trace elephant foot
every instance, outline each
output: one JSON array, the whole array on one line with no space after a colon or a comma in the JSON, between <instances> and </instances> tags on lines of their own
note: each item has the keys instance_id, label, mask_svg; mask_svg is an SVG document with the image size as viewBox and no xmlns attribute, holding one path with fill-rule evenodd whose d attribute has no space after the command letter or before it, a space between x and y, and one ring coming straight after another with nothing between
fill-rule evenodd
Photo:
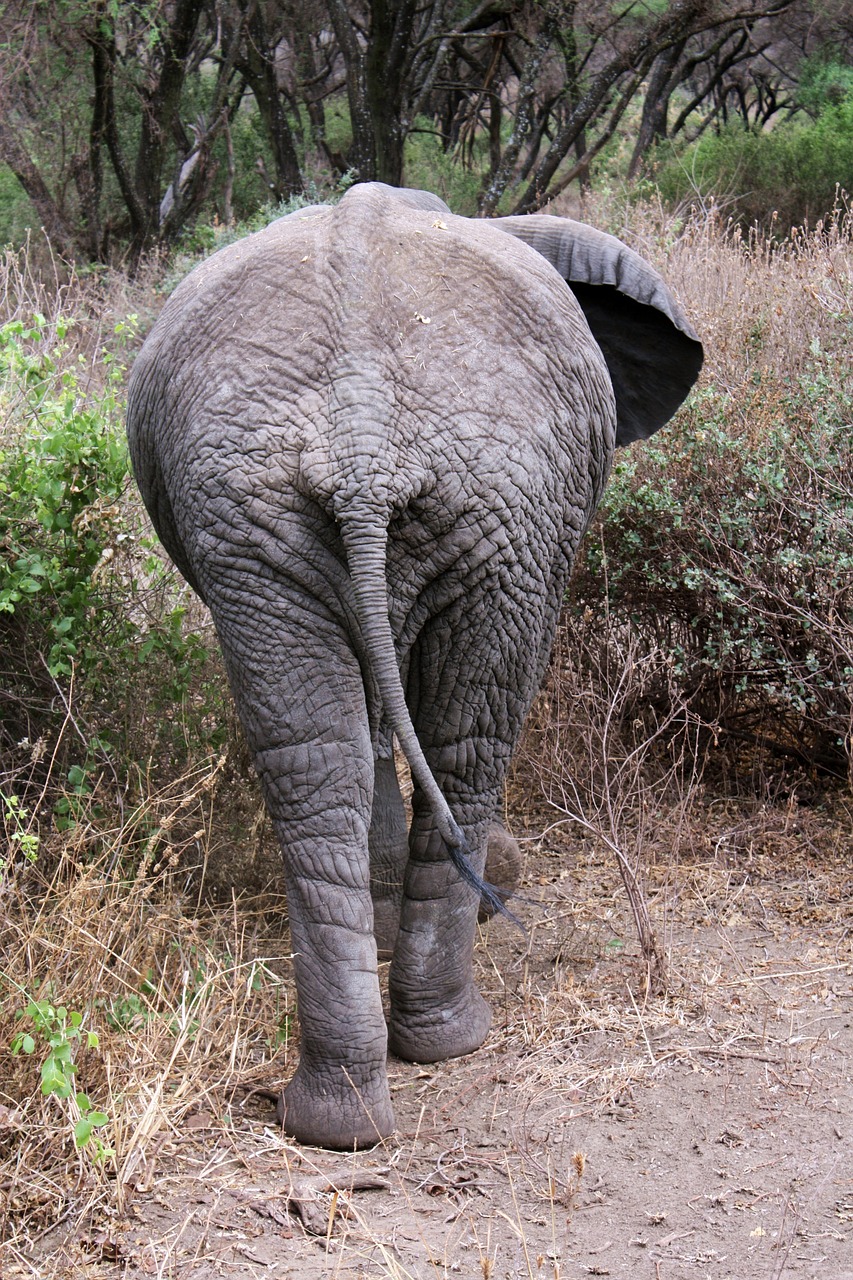
<instances>
[{"instance_id":1,"label":"elephant foot","mask_svg":"<svg viewBox=\"0 0 853 1280\"><path fill-rule=\"evenodd\" d=\"M395 1131L395 1120L383 1064L381 1083L376 1083L373 1088L354 1086L341 1068L340 1084L327 1073L309 1073L300 1067L281 1095L277 1107L277 1118L285 1133L303 1144L337 1150L349 1150L370 1148Z\"/></svg>"},{"instance_id":2,"label":"elephant foot","mask_svg":"<svg viewBox=\"0 0 853 1280\"><path fill-rule=\"evenodd\" d=\"M485 880L495 888L500 899L505 903L517 888L521 878L522 866L522 856L518 843L500 824L495 822L489 827L486 862L484 874ZM495 913L495 908L481 899L478 917L478 922L483 923Z\"/></svg>"},{"instance_id":3,"label":"elephant foot","mask_svg":"<svg viewBox=\"0 0 853 1280\"><path fill-rule=\"evenodd\" d=\"M491 1009L473 984L453 1004L407 1009L392 1001L392 1014L389 1026L389 1051L399 1058L412 1062L427 1063L465 1055L478 1049L484 1041L491 1024Z\"/></svg>"}]
</instances>

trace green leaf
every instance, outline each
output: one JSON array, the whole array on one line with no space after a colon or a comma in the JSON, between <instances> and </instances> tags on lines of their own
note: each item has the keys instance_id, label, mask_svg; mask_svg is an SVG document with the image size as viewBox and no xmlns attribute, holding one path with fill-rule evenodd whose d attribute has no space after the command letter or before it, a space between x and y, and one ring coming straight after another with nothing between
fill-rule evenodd
<instances>
[{"instance_id":1,"label":"green leaf","mask_svg":"<svg viewBox=\"0 0 853 1280\"><path fill-rule=\"evenodd\" d=\"M76 1146L80 1148L86 1145L91 1137L94 1128L94 1124L91 1118L87 1116L80 1118L76 1124L74 1130L74 1141Z\"/></svg>"},{"instance_id":2,"label":"green leaf","mask_svg":"<svg viewBox=\"0 0 853 1280\"><path fill-rule=\"evenodd\" d=\"M48 1096L54 1095L63 1098L70 1096L71 1090L71 1081L64 1071L59 1068L52 1056L41 1067L41 1091L43 1095Z\"/></svg>"}]
</instances>

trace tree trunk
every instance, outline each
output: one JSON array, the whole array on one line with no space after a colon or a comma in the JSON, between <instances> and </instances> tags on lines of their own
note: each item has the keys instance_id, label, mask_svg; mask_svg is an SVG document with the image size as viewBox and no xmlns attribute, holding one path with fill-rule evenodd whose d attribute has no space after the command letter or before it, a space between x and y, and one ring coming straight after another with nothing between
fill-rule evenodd
<instances>
[{"instance_id":1,"label":"tree trunk","mask_svg":"<svg viewBox=\"0 0 853 1280\"><path fill-rule=\"evenodd\" d=\"M164 184L163 173L172 129L179 118L180 100L187 69L187 58L205 0L177 0L172 21L162 40L163 66L153 90L144 92L142 98L142 124L134 175L134 185L137 195L138 207L130 212L135 223L131 248L135 256L157 240L160 226L160 207Z\"/></svg>"},{"instance_id":2,"label":"tree trunk","mask_svg":"<svg viewBox=\"0 0 853 1280\"><path fill-rule=\"evenodd\" d=\"M411 46L416 10L416 0L370 0L371 19L367 40L364 45L343 0L329 0L329 10L346 68L348 97L353 135L350 162L360 181L377 180L400 186L403 178L403 153L406 131L402 118L406 66Z\"/></svg>"},{"instance_id":3,"label":"tree trunk","mask_svg":"<svg viewBox=\"0 0 853 1280\"><path fill-rule=\"evenodd\" d=\"M114 76L116 57L115 35L105 18L105 0L101 0L96 10L96 21L93 33L87 37L92 50L95 103L91 133L91 144L94 150L103 137L130 221L133 234L140 234L145 221L145 213L121 147L114 93Z\"/></svg>"},{"instance_id":4,"label":"tree trunk","mask_svg":"<svg viewBox=\"0 0 853 1280\"><path fill-rule=\"evenodd\" d=\"M366 88L375 148L377 180L400 186L403 180L403 150L405 137L402 119L403 72L411 39L415 7L414 0L373 0L371 24L366 63Z\"/></svg>"},{"instance_id":5,"label":"tree trunk","mask_svg":"<svg viewBox=\"0 0 853 1280\"><path fill-rule=\"evenodd\" d=\"M550 184L562 162L588 124L601 113L614 89L627 73L644 75L661 48L688 36L696 23L701 23L707 8L707 0L676 0L660 19L652 25L643 29L596 72L578 100L548 151L537 167L525 192L512 211L516 214L535 211L551 198Z\"/></svg>"},{"instance_id":6,"label":"tree trunk","mask_svg":"<svg viewBox=\"0 0 853 1280\"><path fill-rule=\"evenodd\" d=\"M315 94L314 86L318 76L314 51L308 31L295 20L291 32L291 37L296 56L296 66L298 86L298 92L304 102L308 114L313 145L324 156L335 173L342 174L346 169L346 162L340 152L333 151L327 142L325 114L322 97Z\"/></svg>"},{"instance_id":7,"label":"tree trunk","mask_svg":"<svg viewBox=\"0 0 853 1280\"><path fill-rule=\"evenodd\" d=\"M667 137L667 122L670 97L680 78L673 74L685 47L685 41L681 41L660 53L655 60L648 81L638 133L628 170L628 179L633 179L639 170L644 157L654 142Z\"/></svg>"},{"instance_id":8,"label":"tree trunk","mask_svg":"<svg viewBox=\"0 0 853 1280\"><path fill-rule=\"evenodd\" d=\"M560 3L550 3L543 24L526 58L519 86L514 127L500 164L480 197L478 211L480 216L489 217L493 215L502 196L512 178L521 149L532 132L535 121L535 98L538 75L555 33L561 13Z\"/></svg>"},{"instance_id":9,"label":"tree trunk","mask_svg":"<svg viewBox=\"0 0 853 1280\"><path fill-rule=\"evenodd\" d=\"M64 257L74 258L74 238L72 232L31 157L16 132L8 117L4 104L0 104L0 156L13 172L35 208L44 231L54 248Z\"/></svg>"},{"instance_id":10,"label":"tree trunk","mask_svg":"<svg viewBox=\"0 0 853 1280\"><path fill-rule=\"evenodd\" d=\"M349 164L360 181L376 180L377 172L376 157L371 118L368 102L366 61L366 53L355 27L351 20L344 0L329 0L329 10L336 36L346 68L346 83L352 133L352 143L348 157Z\"/></svg>"},{"instance_id":11,"label":"tree trunk","mask_svg":"<svg viewBox=\"0 0 853 1280\"><path fill-rule=\"evenodd\" d=\"M275 68L275 48L270 48L258 0L241 0L241 7L246 15L248 35L245 41L245 56L237 63L255 98L270 146L275 168L273 189L276 199L284 200L303 191L304 185L292 134L278 86Z\"/></svg>"}]
</instances>

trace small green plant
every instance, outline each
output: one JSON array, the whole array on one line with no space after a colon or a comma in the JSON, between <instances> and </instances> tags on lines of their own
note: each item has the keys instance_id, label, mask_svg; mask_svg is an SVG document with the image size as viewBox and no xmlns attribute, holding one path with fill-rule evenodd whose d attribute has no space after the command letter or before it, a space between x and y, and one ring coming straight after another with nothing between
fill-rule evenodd
<instances>
[{"instance_id":1,"label":"small green plant","mask_svg":"<svg viewBox=\"0 0 853 1280\"><path fill-rule=\"evenodd\" d=\"M11 1043L11 1054L34 1055L39 1048L46 1051L40 1070L41 1092L44 1096L73 1101L73 1134L75 1146L82 1149L91 1143L95 1161L102 1164L115 1153L101 1139L96 1131L109 1124L109 1115L93 1107L87 1095L75 1089L76 1065L74 1061L74 1049L82 1042L91 1050L99 1047L98 1033L84 1028L84 1016L63 1006L54 1006L48 999L32 1000L15 1016L19 1020L27 1018L32 1022L32 1031L20 1030Z\"/></svg>"},{"instance_id":2,"label":"small green plant","mask_svg":"<svg viewBox=\"0 0 853 1280\"><path fill-rule=\"evenodd\" d=\"M10 795L0 792L0 803L2 807L4 823L9 840L13 849L18 848L26 861L31 864L37 862L40 843L39 835L30 830L29 823L30 813L21 803L19 798L14 794ZM7 860L0 857L0 874L4 871L7 865Z\"/></svg>"},{"instance_id":3,"label":"small green plant","mask_svg":"<svg viewBox=\"0 0 853 1280\"><path fill-rule=\"evenodd\" d=\"M144 1025L151 1017L147 1001L140 995L132 991L128 996L117 999L108 1004L98 1001L103 1007L106 1020L110 1027L114 1030L122 1032L139 1025Z\"/></svg>"},{"instance_id":4,"label":"small green plant","mask_svg":"<svg viewBox=\"0 0 853 1280\"><path fill-rule=\"evenodd\" d=\"M81 763L74 763L69 767L63 791L53 805L54 822L57 830L63 832L72 830L80 822L104 817L103 811L93 798L105 762L110 760L112 748L110 743L102 736L94 736L87 742L85 756Z\"/></svg>"},{"instance_id":5,"label":"small green plant","mask_svg":"<svg viewBox=\"0 0 853 1280\"><path fill-rule=\"evenodd\" d=\"M257 960L252 963L248 984L248 988L253 992L259 994L271 985L275 992L275 1009L271 1032L263 1039L266 1046L274 1053L282 1046L286 1047L293 1039L294 1029L294 1018L292 1012L281 1008L281 981L262 960Z\"/></svg>"}]
</instances>

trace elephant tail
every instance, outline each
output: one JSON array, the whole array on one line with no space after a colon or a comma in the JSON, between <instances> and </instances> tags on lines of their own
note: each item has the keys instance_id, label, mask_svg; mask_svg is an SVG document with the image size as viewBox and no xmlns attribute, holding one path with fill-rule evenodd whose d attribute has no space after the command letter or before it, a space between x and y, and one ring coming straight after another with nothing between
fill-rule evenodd
<instances>
[{"instance_id":1,"label":"elephant tail","mask_svg":"<svg viewBox=\"0 0 853 1280\"><path fill-rule=\"evenodd\" d=\"M386 573L387 529L374 524L354 526L343 519L342 532L353 589L356 613L371 670L378 686L387 720L394 732L415 780L429 802L439 831L454 866L464 881L480 895L484 907L519 923L507 908L497 890L477 873L471 860L471 849L431 771L414 728L404 694L389 615Z\"/></svg>"}]
</instances>

